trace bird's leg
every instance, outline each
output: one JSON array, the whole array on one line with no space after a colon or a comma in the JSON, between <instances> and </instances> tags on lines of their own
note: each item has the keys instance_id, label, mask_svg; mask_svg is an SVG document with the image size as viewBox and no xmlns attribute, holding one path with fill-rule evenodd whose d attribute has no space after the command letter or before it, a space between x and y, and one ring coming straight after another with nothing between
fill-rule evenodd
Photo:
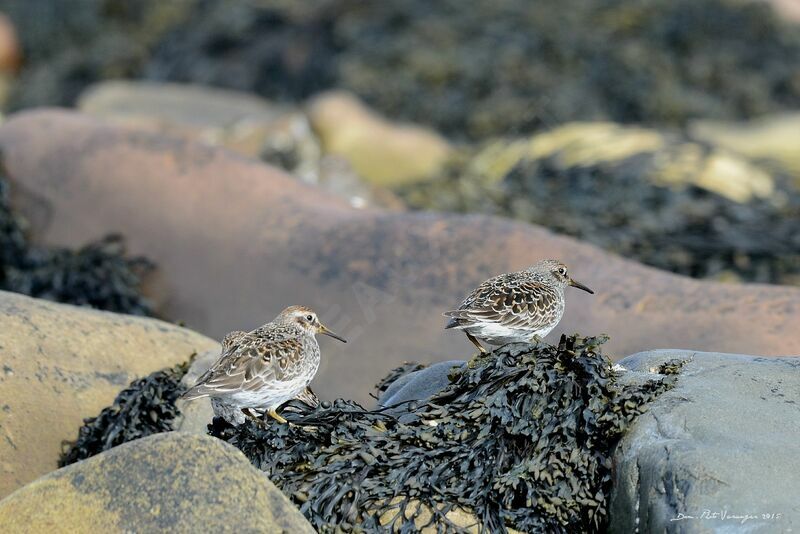
<instances>
[{"instance_id":1,"label":"bird's leg","mask_svg":"<svg viewBox=\"0 0 800 534\"><path fill-rule=\"evenodd\" d=\"M258 413L253 410L249 408L242 408L242 412L245 416L253 420L257 424L264 426L264 421Z\"/></svg>"},{"instance_id":2,"label":"bird's leg","mask_svg":"<svg viewBox=\"0 0 800 534\"><path fill-rule=\"evenodd\" d=\"M478 366L483 362L484 358L490 354L480 343L474 336L465 331L465 333L470 341L479 349L479 352L472 357L467 363L467 364L470 369L474 368Z\"/></svg>"},{"instance_id":3,"label":"bird's leg","mask_svg":"<svg viewBox=\"0 0 800 534\"><path fill-rule=\"evenodd\" d=\"M282 424L287 424L288 422L286 419L279 415L275 409L271 408L265 413Z\"/></svg>"},{"instance_id":4,"label":"bird's leg","mask_svg":"<svg viewBox=\"0 0 800 534\"><path fill-rule=\"evenodd\" d=\"M241 410L244 415L251 420L256 423L256 425L262 428L266 428L267 426L263 419L259 415L249 408L245 408Z\"/></svg>"},{"instance_id":5,"label":"bird's leg","mask_svg":"<svg viewBox=\"0 0 800 534\"><path fill-rule=\"evenodd\" d=\"M479 355L483 355L487 354L487 352L477 339L472 335L466 331L464 332L470 341L479 349L480 353Z\"/></svg>"}]
</instances>

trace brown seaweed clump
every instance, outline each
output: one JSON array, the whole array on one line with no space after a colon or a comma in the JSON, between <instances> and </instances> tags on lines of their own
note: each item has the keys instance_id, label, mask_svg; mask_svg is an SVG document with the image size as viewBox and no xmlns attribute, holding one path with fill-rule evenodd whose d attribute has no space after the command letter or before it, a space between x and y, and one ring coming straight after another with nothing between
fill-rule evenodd
<instances>
[{"instance_id":1,"label":"brown seaweed clump","mask_svg":"<svg viewBox=\"0 0 800 534\"><path fill-rule=\"evenodd\" d=\"M180 382L188 369L190 361L170 369L160 370L133 382L124 390L119 393L110 407L104 408L98 416L84 419L84 425L79 429L77 441L65 443L65 449L59 461L59 468L93 456L121 444L150 435L173 430L174 419L180 414L175 402L186 389Z\"/></svg>"},{"instance_id":2,"label":"brown seaweed clump","mask_svg":"<svg viewBox=\"0 0 800 534\"><path fill-rule=\"evenodd\" d=\"M562 337L558 346L514 344L497 349L490 358L454 370L448 387L427 401L411 405L399 420L385 411L369 411L350 401L339 400L299 414L285 416L296 425L248 422L236 429L216 418L210 433L238 447L290 497L314 526L321 531L349 530L412 532L431 525L441 532L457 532L463 528L452 521L451 511L472 514L484 532L503 532L510 528L528 532L600 532L607 525L612 450L628 426L655 397L673 386L675 377L663 376L640 385L621 385L609 361L598 349L606 337Z\"/></svg>"}]
</instances>

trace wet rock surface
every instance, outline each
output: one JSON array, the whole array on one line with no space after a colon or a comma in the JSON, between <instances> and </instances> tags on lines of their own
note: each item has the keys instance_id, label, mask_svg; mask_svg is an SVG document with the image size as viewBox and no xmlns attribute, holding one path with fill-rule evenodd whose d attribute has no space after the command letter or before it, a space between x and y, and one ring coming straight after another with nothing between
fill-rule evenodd
<instances>
[{"instance_id":1,"label":"wet rock surface","mask_svg":"<svg viewBox=\"0 0 800 534\"><path fill-rule=\"evenodd\" d=\"M174 532L276 532L311 533L315 531L282 493L236 449L214 438L177 433L166 433L125 444L93 458L48 474L0 501L0 524L14 532L44 532L56 530L70 532L148 532L168 530Z\"/></svg>"},{"instance_id":2,"label":"wet rock surface","mask_svg":"<svg viewBox=\"0 0 800 534\"><path fill-rule=\"evenodd\" d=\"M73 307L0 291L0 459L0 496L4 496L29 481L56 468L63 441L74 439L83 419L98 414L100 409L110 404L121 389L134 379L187 360L193 353L217 346L214 341L198 334L160 321Z\"/></svg>"},{"instance_id":3,"label":"wet rock surface","mask_svg":"<svg viewBox=\"0 0 800 534\"><path fill-rule=\"evenodd\" d=\"M769 355L800 353L800 335L793 326L800 303L800 290L756 285L743 286L700 282L646 268L534 226L491 217L355 210L344 201L300 183L270 167L237 157L221 150L146 133L125 131L67 111L45 111L22 114L0 127L0 140L12 185L12 202L31 223L31 234L40 242L73 246L100 232L116 231L128 236L131 253L150 256L160 268L145 290L162 314L218 339L231 330L255 328L289 304L301 303L314 307L325 321L351 341L346 347L322 340L323 364L313 388L321 397L348 396L370 403L366 393L387 370L410 357L425 362L447 360L472 349L462 335L444 333L441 311L457 304L468 290L492 275L525 267L546 256L564 259L574 275L598 292L593 296L574 291L567 295L566 316L553 336L579 329L610 334L608 352L612 355L670 346L701 350L724 350Z\"/></svg>"},{"instance_id":4,"label":"wet rock surface","mask_svg":"<svg viewBox=\"0 0 800 534\"><path fill-rule=\"evenodd\" d=\"M800 517L800 483L792 466L800 450L796 437L800 432L799 418L800 390L800 358L768 359L743 355L667 350L632 355L618 362L634 373L646 374L667 360L686 360L675 387L652 403L648 411L637 419L614 453L615 483L611 504L611 531L671 532L696 533L732 531L765 532L789 532L797 528Z\"/></svg>"}]
</instances>

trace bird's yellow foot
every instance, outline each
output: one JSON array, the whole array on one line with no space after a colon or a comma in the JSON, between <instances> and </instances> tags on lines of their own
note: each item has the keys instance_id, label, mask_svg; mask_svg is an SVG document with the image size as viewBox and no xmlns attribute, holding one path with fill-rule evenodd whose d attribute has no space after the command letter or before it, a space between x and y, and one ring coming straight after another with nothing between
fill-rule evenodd
<instances>
[{"instance_id":1,"label":"bird's yellow foot","mask_svg":"<svg viewBox=\"0 0 800 534\"><path fill-rule=\"evenodd\" d=\"M266 413L271 417L276 420L280 423L283 424L287 424L288 422L287 420L277 413L275 409L269 409Z\"/></svg>"}]
</instances>

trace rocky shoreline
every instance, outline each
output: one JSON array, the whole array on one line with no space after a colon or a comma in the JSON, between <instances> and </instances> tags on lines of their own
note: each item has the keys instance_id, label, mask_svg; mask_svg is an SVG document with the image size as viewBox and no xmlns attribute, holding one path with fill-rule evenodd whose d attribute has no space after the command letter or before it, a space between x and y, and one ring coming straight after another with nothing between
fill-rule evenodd
<instances>
[{"instance_id":1,"label":"rocky shoreline","mask_svg":"<svg viewBox=\"0 0 800 534\"><path fill-rule=\"evenodd\" d=\"M787 0L352 0L8 1L0 7L0 528L17 532L795 532L800 525L800 480L794 466L800 450L800 19ZM236 426L214 416L211 399L180 398L223 388L273 387L284 376L294 377L288 393L265 396L256 408L272 415ZM498 274L536 266L526 279L501 279L502 297L467 300L472 309L447 314L479 323L474 331L481 340L525 340L471 356L475 349L460 331L445 330L444 310L455 310L468 289ZM222 342L230 350L214 379L200 378L225 350L217 341L231 331L248 331L295 304L255 336L240 332ZM347 345L313 337L328 328L347 339ZM595 291L559 293L577 279ZM511 329L498 329L486 317L507 317ZM291 395L319 397L314 409Z\"/></svg>"},{"instance_id":2,"label":"rocky shoreline","mask_svg":"<svg viewBox=\"0 0 800 534\"><path fill-rule=\"evenodd\" d=\"M585 448L597 470L574 488L549 463L543 483L532 485L509 464L495 481L519 476L520 483L496 494L488 491L470 503L432 498L406 477L407 495L398 502L379 490L392 468L408 474L405 458L349 449L346 462L375 473L373 492L332 493L264 460L279 451L300 453L309 442L301 430L212 427L214 434L246 451L246 456L207 436L210 410L197 403L180 416L173 403L181 371L163 372L191 359L207 365L219 355L219 344L192 331L155 320L76 308L3 292L2 331L17 333L4 341L0 397L15 400L2 406L0 451L6 460L0 517L9 524L67 524L74 528L148 529L226 521L303 531L335 522L384 528L391 520L458 528L569 528L630 530L636 524L659 529L726 498L757 527L792 527L795 515L788 500L799 492L785 470L766 469L759 458L793 454L795 392L796 359L778 356L798 351L800 340L790 326L800 301L798 289L694 281L649 269L538 228L489 217L412 213L355 207L340 196L307 186L273 168L202 143L113 125L62 110L23 114L0 127L0 138L12 190L12 206L29 219L32 239L67 247L86 240L90 227L123 229L134 253L150 256L159 265L157 285L142 288L168 314L220 331L269 314L271 302L290 297L342 303L331 313L345 323L332 325L354 341L341 353L331 346L317 384L323 400L344 396L366 404L372 383L404 359L443 360L467 353L463 339L442 332L441 308L459 297L465 284L544 255L565 258L599 294L569 309L563 327L610 331L613 356L657 346L723 347L772 354L770 358L671 350L622 358L623 371L612 371L610 362L601 359L605 386L573 399L591 407L595 394L616 380L623 391L661 383L660 371L676 372L673 387L647 404L621 396L621 405L600 401L596 409L625 408L605 422L613 427L608 441ZM508 397L487 412L481 396L463 385L487 383L480 368L453 382L450 362L419 369L408 365L381 383L383 412L377 419L354 401L335 401L310 414L286 414L290 420L308 418L325 431L316 435L321 452L331 436L345 437L378 425L387 430L363 440L389 455L388 434L399 443L436 451L418 417L421 409L452 425L461 421L480 437L481 428L507 428L512 442L521 438L503 410L517 406ZM150 491L121 514L114 498L141 484L125 473L135 470L213 470L220 464L226 476L250 481L232 491L224 512L217 512L216 484L204 474L176 495L163 477L150 477ZM570 382L571 360L505 347L493 364L531 357L530 365L563 366L531 373L528 398L533 405L566 397L541 395L557 387L590 386L586 373ZM525 436L552 436L532 443L573 453L564 413L545 429L537 418ZM485 407L475 421L441 413L452 400L435 396L453 387L475 394L468 404L449 405L461 416ZM357 484L355 472L339 469L334 443L317 456L320 471L349 477L345 484ZM80 445L68 459L78 463L55 471L62 443L80 435ZM454 458L476 449L468 441L450 443L454 432L441 436ZM220 260L234 261L241 278L219 279ZM549 486L556 493L502 501L527 487L535 492ZM205 508L217 517L179 508L184 501L216 503ZM178 248L160 246L155 235L182 235ZM746 428L736 422L763 413L778 414ZM258 497L246 511L231 502L252 502L237 495L240 489ZM404 414L390 405L415 399L414 410ZM538 455L512 446L534 469ZM249 299L255 284L271 301ZM277 488L250 465L268 470ZM464 484L470 476L454 474L449 480ZM477 257L472 244L477 235L483 250ZM213 202L223 191L234 203ZM110 161L116 166L113 181L106 175ZM639 414L635 419L616 419L631 410ZM706 453L730 462L708 463ZM35 505L49 495L46 510ZM190 449L194 458L176 457ZM555 380L545 387L535 380ZM369 467L379 457L381 469ZM707 519L726 525L727 518Z\"/></svg>"},{"instance_id":3,"label":"rocky shoreline","mask_svg":"<svg viewBox=\"0 0 800 534\"><path fill-rule=\"evenodd\" d=\"M405 524L422 531L569 531L578 527L584 532L670 529L675 517L687 517L724 499L727 514L682 527L686 533L724 527L744 512L749 528L790 529L797 519L793 497L800 491L791 471L778 467L796 455L797 359L665 350L630 355L615 366L599 352L597 339L562 338L559 346L512 344L476 361L445 363L392 373L374 411L340 399L313 410L297 405L282 412L296 426L249 423L237 429L211 417L210 410L177 411L174 399L183 388L176 380L187 368L159 371L133 383L96 419L87 419L76 445L66 456L71 464L29 483L19 479L0 503L0 520L27 530L57 524L66 529L108 528L130 530L226 524L268 530L325 531L348 525L370 531L401 530ZM100 408L30 414L24 403L6 408L3 432L16 438L18 447L9 458L25 473L34 454L46 459L41 474L53 470L58 455L55 448L43 455L33 447L19 447L22 427L27 440L45 442L34 433L74 438L79 420ZM79 391L107 399L119 388L77 379L81 374L64 374L58 360L35 371L44 379L32 386L18 361L0 380L0 394L9 399L20 386L39 398L53 390L62 402ZM87 311L0 292L0 298L42 325L40 314L57 310L70 325L84 317L129 329L126 316ZM141 318L142 327L159 329L160 348L198 335ZM127 345L140 354L152 346L152 333ZM213 358L196 358L189 375L196 377ZM166 358L173 362L187 357L182 348ZM70 420L75 427L51 425L54 418ZM220 483L236 480L219 500ZM209 347L208 355L219 354L209 340L194 347ZM97 355L86 352L85 361L98 365ZM96 346L97 327L85 345ZM481 460L482 453L497 459L493 462Z\"/></svg>"}]
</instances>

